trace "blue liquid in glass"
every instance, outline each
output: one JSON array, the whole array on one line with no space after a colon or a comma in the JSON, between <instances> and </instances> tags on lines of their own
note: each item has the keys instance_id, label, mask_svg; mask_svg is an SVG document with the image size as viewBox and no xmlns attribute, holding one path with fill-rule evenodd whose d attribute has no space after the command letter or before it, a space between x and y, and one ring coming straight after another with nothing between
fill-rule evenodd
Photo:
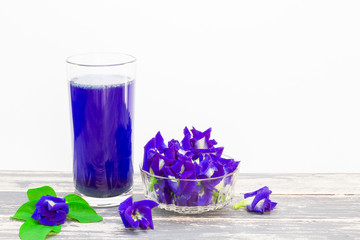
<instances>
[{"instance_id":1,"label":"blue liquid in glass","mask_svg":"<svg viewBox=\"0 0 360 240\"><path fill-rule=\"evenodd\" d=\"M70 90L73 122L74 144L74 180L77 191L87 196L94 197L108 197L117 196L127 192L132 188L133 181L132 148L132 135L134 111L134 81L125 81L123 76L115 76L90 75L80 78L73 79L70 83ZM108 78L108 84L106 84L106 78Z\"/></svg>"}]
</instances>

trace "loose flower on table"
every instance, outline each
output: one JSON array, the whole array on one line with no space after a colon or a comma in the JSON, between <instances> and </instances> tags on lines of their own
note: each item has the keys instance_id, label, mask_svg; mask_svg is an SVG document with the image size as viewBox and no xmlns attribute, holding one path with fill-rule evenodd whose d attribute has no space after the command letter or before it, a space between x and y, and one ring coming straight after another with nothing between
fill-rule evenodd
<instances>
[{"instance_id":1,"label":"loose flower on table","mask_svg":"<svg viewBox=\"0 0 360 240\"><path fill-rule=\"evenodd\" d=\"M256 191L244 194L244 200L238 203L233 205L234 210L235 209L239 209L241 207L246 207L249 211L254 212L258 212L263 214L264 212L269 211L269 212L273 210L277 204L276 202L272 202L269 197L272 192L267 186L264 186L264 187L257 190Z\"/></svg>"},{"instance_id":2,"label":"loose flower on table","mask_svg":"<svg viewBox=\"0 0 360 240\"><path fill-rule=\"evenodd\" d=\"M154 230L154 225L153 225L151 209L159 205L155 202L150 200L143 200L135 202L134 203L132 197L129 197L129 198L122 202L119 207L119 213L125 227L128 228L132 227L133 228L138 228L140 227L145 230L149 227Z\"/></svg>"},{"instance_id":3,"label":"loose flower on table","mask_svg":"<svg viewBox=\"0 0 360 240\"><path fill-rule=\"evenodd\" d=\"M36 220L38 220L40 224L51 226L59 225L64 223L69 212L69 207L64 198L60 198L49 195L45 195L47 196L42 196L39 200L35 205L36 209L31 217Z\"/></svg>"}]
</instances>

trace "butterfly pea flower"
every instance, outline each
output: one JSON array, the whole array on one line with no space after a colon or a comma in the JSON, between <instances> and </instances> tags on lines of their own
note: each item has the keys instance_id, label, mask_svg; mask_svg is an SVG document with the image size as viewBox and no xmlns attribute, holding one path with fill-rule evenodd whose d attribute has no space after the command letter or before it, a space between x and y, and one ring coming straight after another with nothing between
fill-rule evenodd
<instances>
[{"instance_id":1,"label":"butterfly pea flower","mask_svg":"<svg viewBox=\"0 0 360 240\"><path fill-rule=\"evenodd\" d=\"M211 178L218 169L216 165L213 161L211 157L209 155L205 155L204 159L203 159L198 163L200 164L196 164L196 170L198 178Z\"/></svg>"},{"instance_id":2,"label":"butterfly pea flower","mask_svg":"<svg viewBox=\"0 0 360 240\"><path fill-rule=\"evenodd\" d=\"M160 132L161 131L159 131L154 138L150 139L146 145L145 144L144 150L143 169L143 170L148 171L150 170L150 167L154 159L156 159L155 156L159 154L164 154L168 149Z\"/></svg>"},{"instance_id":3,"label":"butterfly pea flower","mask_svg":"<svg viewBox=\"0 0 360 240\"><path fill-rule=\"evenodd\" d=\"M132 197L129 197L119 205L119 213L125 227L127 228L131 227L134 228L138 228L140 227L145 230L149 227L154 230L154 225L153 225L151 209L159 205L155 202L151 200L143 200L135 202L134 203Z\"/></svg>"},{"instance_id":4,"label":"butterfly pea flower","mask_svg":"<svg viewBox=\"0 0 360 240\"><path fill-rule=\"evenodd\" d=\"M164 153L164 155L168 160L170 164L173 164L175 162L176 158L176 151L174 146L170 146L172 147L167 148Z\"/></svg>"},{"instance_id":5,"label":"butterfly pea flower","mask_svg":"<svg viewBox=\"0 0 360 240\"><path fill-rule=\"evenodd\" d=\"M175 151L183 150L182 149L181 145L178 140L172 139L172 140L168 142L168 146L169 148L173 146L175 149Z\"/></svg>"},{"instance_id":6,"label":"butterfly pea flower","mask_svg":"<svg viewBox=\"0 0 360 240\"><path fill-rule=\"evenodd\" d=\"M196 179L196 175L195 166L193 162L189 160L181 161L180 160L174 164L170 169L175 177L180 180L179 181L178 186L176 192L175 190L175 195L180 196L184 194L188 194L192 192L197 183L196 181L183 181L181 180L190 179Z\"/></svg>"},{"instance_id":7,"label":"butterfly pea flower","mask_svg":"<svg viewBox=\"0 0 360 240\"><path fill-rule=\"evenodd\" d=\"M171 189L169 185L169 181L165 179L157 179L156 184L154 184L154 189L157 195L157 198L158 202L167 204L171 204L173 200L173 197L174 193Z\"/></svg>"},{"instance_id":8,"label":"butterfly pea flower","mask_svg":"<svg viewBox=\"0 0 360 240\"><path fill-rule=\"evenodd\" d=\"M143 164L142 169L149 172L151 163L152 163L153 157L155 156L156 152L156 142L155 138L151 138L144 147L144 153Z\"/></svg>"},{"instance_id":9,"label":"butterfly pea flower","mask_svg":"<svg viewBox=\"0 0 360 240\"><path fill-rule=\"evenodd\" d=\"M38 220L40 224L51 226L59 225L64 223L66 219L69 209L68 205L65 200L65 199L47 195L41 197L35 205L36 209L31 217L36 220Z\"/></svg>"},{"instance_id":10,"label":"butterfly pea flower","mask_svg":"<svg viewBox=\"0 0 360 240\"><path fill-rule=\"evenodd\" d=\"M184 132L184 137L182 141L181 140L181 145L184 150L188 150L193 148L192 144L191 143L191 134L187 127L185 127Z\"/></svg>"},{"instance_id":11,"label":"butterfly pea flower","mask_svg":"<svg viewBox=\"0 0 360 240\"><path fill-rule=\"evenodd\" d=\"M236 170L239 163L231 159L221 158L224 147L214 147L218 144L214 139L210 139L212 129L210 128L202 132L193 127L190 131L186 126L183 131L184 136L181 142L173 139L166 144L160 132L146 144L144 148L145 152L144 156L143 169L151 174L167 177L161 182L159 178L150 185L151 190L156 192L158 202L165 203L173 203L179 206L201 206L209 205L232 181L232 176L222 177ZM196 179L207 179L209 178L216 178L203 181L196 181Z\"/></svg>"},{"instance_id":12,"label":"butterfly pea flower","mask_svg":"<svg viewBox=\"0 0 360 240\"><path fill-rule=\"evenodd\" d=\"M215 155L219 157L221 156L224 149L223 147L216 148L212 147L214 148L200 149L192 149L187 152L189 152L193 154L193 155L192 159L195 160L198 158L201 158L202 155L212 154ZM201 162L201 159L200 160Z\"/></svg>"},{"instance_id":13,"label":"butterfly pea flower","mask_svg":"<svg viewBox=\"0 0 360 240\"><path fill-rule=\"evenodd\" d=\"M204 184L208 181L201 181L197 186L197 194L198 196L197 201L195 205L198 206L205 206L213 203L212 202L212 201L214 189L210 186L210 189L209 186L210 185Z\"/></svg>"},{"instance_id":14,"label":"butterfly pea flower","mask_svg":"<svg viewBox=\"0 0 360 240\"><path fill-rule=\"evenodd\" d=\"M158 176L164 176L163 168L166 166L171 165L174 161L174 159L171 159L163 155L156 151L151 162L150 168L150 172Z\"/></svg>"},{"instance_id":15,"label":"butterfly pea flower","mask_svg":"<svg viewBox=\"0 0 360 240\"><path fill-rule=\"evenodd\" d=\"M275 207L277 204L276 202L272 202L269 197L272 192L267 186L264 186L264 187L257 190L256 191L244 194L244 200L238 203L233 205L233 209L237 209L241 207L246 207L250 211L263 213L266 211L272 211Z\"/></svg>"},{"instance_id":16,"label":"butterfly pea flower","mask_svg":"<svg viewBox=\"0 0 360 240\"><path fill-rule=\"evenodd\" d=\"M167 148L166 143L165 145L164 140L160 132L160 131L156 134L155 138L155 142L157 150L161 153L164 153Z\"/></svg>"},{"instance_id":17,"label":"butterfly pea flower","mask_svg":"<svg viewBox=\"0 0 360 240\"><path fill-rule=\"evenodd\" d=\"M210 128L206 130L203 132L197 130L193 127L191 131L193 136L192 140L191 138L192 145L193 145L195 149L203 149L212 148L213 146L217 144L218 143L214 140L210 140L210 137L212 129Z\"/></svg>"}]
</instances>

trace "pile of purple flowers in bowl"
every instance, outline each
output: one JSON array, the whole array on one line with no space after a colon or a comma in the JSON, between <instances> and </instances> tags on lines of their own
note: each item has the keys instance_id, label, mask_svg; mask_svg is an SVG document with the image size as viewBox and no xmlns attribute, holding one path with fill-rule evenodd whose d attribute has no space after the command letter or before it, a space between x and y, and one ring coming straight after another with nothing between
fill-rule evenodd
<instances>
[{"instance_id":1,"label":"pile of purple flowers in bowl","mask_svg":"<svg viewBox=\"0 0 360 240\"><path fill-rule=\"evenodd\" d=\"M198 213L215 210L228 205L231 201L234 191L239 162L222 154L224 149L223 147L216 147L217 143L214 139L210 139L211 127L203 132L199 131L194 128L190 130L185 126L184 133L184 137L180 142L173 139L166 144L160 132L145 145L144 150L144 158L142 166L140 166L142 178L145 188L145 197L158 203L160 208L181 213Z\"/></svg>"}]
</instances>

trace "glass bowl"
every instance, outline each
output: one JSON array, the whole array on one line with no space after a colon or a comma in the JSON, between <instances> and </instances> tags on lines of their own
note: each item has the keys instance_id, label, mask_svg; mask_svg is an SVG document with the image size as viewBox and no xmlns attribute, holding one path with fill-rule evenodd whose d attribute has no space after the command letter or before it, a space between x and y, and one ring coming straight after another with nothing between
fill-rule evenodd
<instances>
[{"instance_id":1,"label":"glass bowl","mask_svg":"<svg viewBox=\"0 0 360 240\"><path fill-rule=\"evenodd\" d=\"M213 178L201 179L184 179L168 178L154 175L142 169L140 164L140 169L145 192L145 198L157 202L160 209L171 211L184 214L196 214L216 210L225 207L231 203L235 189L236 180L239 167L233 172L223 176Z\"/></svg>"}]
</instances>

